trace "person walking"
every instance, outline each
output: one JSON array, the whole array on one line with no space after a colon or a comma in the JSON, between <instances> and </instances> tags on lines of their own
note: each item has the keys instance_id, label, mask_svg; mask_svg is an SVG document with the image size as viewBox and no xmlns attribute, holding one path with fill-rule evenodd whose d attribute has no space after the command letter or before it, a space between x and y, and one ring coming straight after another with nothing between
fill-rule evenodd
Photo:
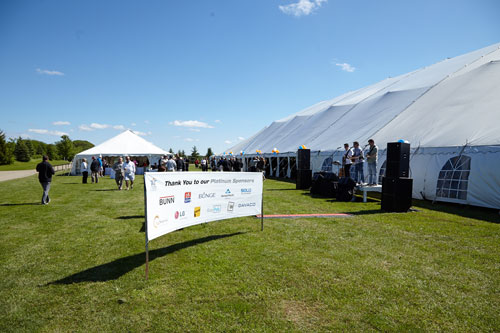
<instances>
[{"instance_id":1,"label":"person walking","mask_svg":"<svg viewBox=\"0 0 500 333\"><path fill-rule=\"evenodd\" d=\"M177 167L175 160L173 160L172 155L169 155L168 160L166 163L166 171L168 172L172 172L176 171Z\"/></svg>"},{"instance_id":2,"label":"person walking","mask_svg":"<svg viewBox=\"0 0 500 333\"><path fill-rule=\"evenodd\" d=\"M41 204L46 206L50 201L49 192L52 179L52 175L56 174L52 166L48 161L48 156L44 155L41 162L36 166L36 170L39 174L38 177L41 185L43 189L43 192Z\"/></svg>"},{"instance_id":3,"label":"person walking","mask_svg":"<svg viewBox=\"0 0 500 333\"><path fill-rule=\"evenodd\" d=\"M122 190L122 186L124 177L124 169L123 158L119 156L119 160L112 166L112 168L115 173L115 181L118 187L118 190Z\"/></svg>"},{"instance_id":4,"label":"person walking","mask_svg":"<svg viewBox=\"0 0 500 333\"><path fill-rule=\"evenodd\" d=\"M129 190L129 180L130 182L130 189L133 189L133 184L135 177L136 168L135 163L131 160L129 156L126 156L126 162L125 162L123 167L124 171L124 177L126 186L126 190Z\"/></svg>"},{"instance_id":5,"label":"person walking","mask_svg":"<svg viewBox=\"0 0 500 333\"><path fill-rule=\"evenodd\" d=\"M91 175L92 183L98 183L100 165L97 159L93 155L92 160L90 167L91 171Z\"/></svg>"},{"instance_id":6,"label":"person walking","mask_svg":"<svg viewBox=\"0 0 500 333\"><path fill-rule=\"evenodd\" d=\"M366 155L367 164L368 170L368 184L369 186L373 186L377 184L376 178L377 168L378 147L375 144L373 139L369 139L368 142L370 148L369 149Z\"/></svg>"},{"instance_id":7,"label":"person walking","mask_svg":"<svg viewBox=\"0 0 500 333\"><path fill-rule=\"evenodd\" d=\"M88 174L88 166L87 159L85 158L83 158L81 167L82 173L82 182L83 184L87 184Z\"/></svg>"}]
</instances>

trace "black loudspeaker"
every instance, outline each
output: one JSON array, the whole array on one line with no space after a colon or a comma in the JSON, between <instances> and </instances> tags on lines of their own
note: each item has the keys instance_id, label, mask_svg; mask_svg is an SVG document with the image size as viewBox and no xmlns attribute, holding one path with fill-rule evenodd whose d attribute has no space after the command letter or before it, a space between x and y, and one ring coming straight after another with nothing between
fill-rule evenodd
<instances>
[{"instance_id":1,"label":"black loudspeaker","mask_svg":"<svg viewBox=\"0 0 500 333\"><path fill-rule=\"evenodd\" d=\"M310 149L299 149L298 152L297 150L298 170L309 170L310 168Z\"/></svg>"},{"instance_id":2,"label":"black loudspeaker","mask_svg":"<svg viewBox=\"0 0 500 333\"><path fill-rule=\"evenodd\" d=\"M313 174L313 179L311 189L311 194L319 195L332 198L335 198L337 194L338 182L338 177L335 173L327 172L317 172Z\"/></svg>"},{"instance_id":3,"label":"black loudspeaker","mask_svg":"<svg viewBox=\"0 0 500 333\"><path fill-rule=\"evenodd\" d=\"M312 181L312 170L297 170L296 187L296 189L308 189L311 187Z\"/></svg>"},{"instance_id":4,"label":"black loudspeaker","mask_svg":"<svg viewBox=\"0 0 500 333\"><path fill-rule=\"evenodd\" d=\"M412 195L413 179L409 178L396 178L382 177L382 195L381 206L382 210L389 212L407 212L412 205Z\"/></svg>"},{"instance_id":5,"label":"black loudspeaker","mask_svg":"<svg viewBox=\"0 0 500 333\"><path fill-rule=\"evenodd\" d=\"M348 177L344 177L339 179L336 197L337 201L351 201L353 197L354 193L354 188L356 184L354 180L353 179Z\"/></svg>"},{"instance_id":6,"label":"black loudspeaker","mask_svg":"<svg viewBox=\"0 0 500 333\"><path fill-rule=\"evenodd\" d=\"M385 176L389 178L409 177L409 170L410 144L406 143L396 142L391 143L387 143L386 171Z\"/></svg>"}]
</instances>

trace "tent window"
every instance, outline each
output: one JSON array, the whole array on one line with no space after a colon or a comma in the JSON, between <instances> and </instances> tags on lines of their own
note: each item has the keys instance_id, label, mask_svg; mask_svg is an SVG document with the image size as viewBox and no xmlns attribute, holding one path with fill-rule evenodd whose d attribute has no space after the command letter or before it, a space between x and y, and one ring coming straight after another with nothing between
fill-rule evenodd
<instances>
[{"instance_id":1,"label":"tent window","mask_svg":"<svg viewBox=\"0 0 500 333\"><path fill-rule=\"evenodd\" d=\"M436 190L436 196L439 197L463 200L467 199L468 180L470 173L470 168L471 158L467 156L463 155L461 156L457 156L452 158L447 161L439 173Z\"/></svg>"},{"instance_id":2,"label":"tent window","mask_svg":"<svg viewBox=\"0 0 500 333\"><path fill-rule=\"evenodd\" d=\"M381 167L379 172L378 183L380 185L382 185L382 179L385 175L386 169L386 162L385 160Z\"/></svg>"},{"instance_id":3,"label":"tent window","mask_svg":"<svg viewBox=\"0 0 500 333\"><path fill-rule=\"evenodd\" d=\"M332 172L332 161L333 161L332 157L329 157L325 159L322 164L321 171L328 172Z\"/></svg>"}]
</instances>

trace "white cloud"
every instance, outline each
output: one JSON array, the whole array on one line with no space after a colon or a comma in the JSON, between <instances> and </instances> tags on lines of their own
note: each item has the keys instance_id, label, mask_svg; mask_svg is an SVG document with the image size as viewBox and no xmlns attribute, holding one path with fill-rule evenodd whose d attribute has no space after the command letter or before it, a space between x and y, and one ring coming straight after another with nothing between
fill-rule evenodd
<instances>
[{"instance_id":1,"label":"white cloud","mask_svg":"<svg viewBox=\"0 0 500 333\"><path fill-rule=\"evenodd\" d=\"M37 72L40 74L48 75L53 76L64 76L65 74L59 71L51 70L43 70L39 68L37 68L36 71Z\"/></svg>"},{"instance_id":2,"label":"white cloud","mask_svg":"<svg viewBox=\"0 0 500 333\"><path fill-rule=\"evenodd\" d=\"M212 128L214 127L204 122L196 121L197 120L192 120L182 121L176 120L168 124L181 127L200 128Z\"/></svg>"},{"instance_id":3,"label":"white cloud","mask_svg":"<svg viewBox=\"0 0 500 333\"><path fill-rule=\"evenodd\" d=\"M122 125L115 125L114 124L113 129L118 130L125 130L125 127Z\"/></svg>"},{"instance_id":4,"label":"white cloud","mask_svg":"<svg viewBox=\"0 0 500 333\"><path fill-rule=\"evenodd\" d=\"M70 125L70 122L66 121L56 121L51 124L58 126L65 125Z\"/></svg>"},{"instance_id":5,"label":"white cloud","mask_svg":"<svg viewBox=\"0 0 500 333\"><path fill-rule=\"evenodd\" d=\"M341 67L342 70L348 72L353 72L357 69L356 68L347 63L336 63L335 65L339 67Z\"/></svg>"},{"instance_id":6,"label":"white cloud","mask_svg":"<svg viewBox=\"0 0 500 333\"><path fill-rule=\"evenodd\" d=\"M92 123L91 123L90 127L94 129L105 129L109 127L110 126L106 124Z\"/></svg>"},{"instance_id":7,"label":"white cloud","mask_svg":"<svg viewBox=\"0 0 500 333\"><path fill-rule=\"evenodd\" d=\"M213 122L217 123L221 123L221 120L218 120L218 119Z\"/></svg>"},{"instance_id":8,"label":"white cloud","mask_svg":"<svg viewBox=\"0 0 500 333\"><path fill-rule=\"evenodd\" d=\"M132 124L131 122L131 126L136 126L136 123L133 122Z\"/></svg>"},{"instance_id":9,"label":"white cloud","mask_svg":"<svg viewBox=\"0 0 500 333\"><path fill-rule=\"evenodd\" d=\"M194 142L195 140L191 138L185 138L184 141L190 142Z\"/></svg>"},{"instance_id":10,"label":"white cloud","mask_svg":"<svg viewBox=\"0 0 500 333\"><path fill-rule=\"evenodd\" d=\"M242 141L246 139L243 137L238 137L238 140Z\"/></svg>"},{"instance_id":11,"label":"white cloud","mask_svg":"<svg viewBox=\"0 0 500 333\"><path fill-rule=\"evenodd\" d=\"M151 135L153 133L149 131L150 132L146 132L136 131L134 130L133 132L138 135L143 136Z\"/></svg>"},{"instance_id":12,"label":"white cloud","mask_svg":"<svg viewBox=\"0 0 500 333\"><path fill-rule=\"evenodd\" d=\"M94 129L85 124L83 124L78 127L78 128L83 131L93 131Z\"/></svg>"},{"instance_id":13,"label":"white cloud","mask_svg":"<svg viewBox=\"0 0 500 333\"><path fill-rule=\"evenodd\" d=\"M233 142L229 140L225 140L224 143L226 144L230 144Z\"/></svg>"},{"instance_id":14,"label":"white cloud","mask_svg":"<svg viewBox=\"0 0 500 333\"><path fill-rule=\"evenodd\" d=\"M50 131L46 129L28 129L29 132L31 132L39 134L50 135L57 136L68 135L68 133L59 131Z\"/></svg>"},{"instance_id":15,"label":"white cloud","mask_svg":"<svg viewBox=\"0 0 500 333\"><path fill-rule=\"evenodd\" d=\"M291 15L298 17L311 14L321 6L323 2L327 2L327 0L300 0L296 3L294 3L287 5L280 5L279 8L282 12L286 14Z\"/></svg>"},{"instance_id":16,"label":"white cloud","mask_svg":"<svg viewBox=\"0 0 500 333\"><path fill-rule=\"evenodd\" d=\"M200 132L201 130L197 128L189 128L190 131L195 132Z\"/></svg>"}]
</instances>

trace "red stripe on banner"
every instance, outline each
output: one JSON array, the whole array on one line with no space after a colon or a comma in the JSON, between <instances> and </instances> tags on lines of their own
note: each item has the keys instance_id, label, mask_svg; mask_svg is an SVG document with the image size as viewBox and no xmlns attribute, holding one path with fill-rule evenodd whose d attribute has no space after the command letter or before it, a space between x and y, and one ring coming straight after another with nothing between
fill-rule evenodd
<instances>
[{"instance_id":1,"label":"red stripe on banner","mask_svg":"<svg viewBox=\"0 0 500 333\"><path fill-rule=\"evenodd\" d=\"M322 218L329 217L351 217L353 216L349 214L339 213L335 213L331 214L285 214L265 215L263 217L266 218L289 218L308 217L318 217ZM257 219L262 217L262 215L258 214L260 215L256 215Z\"/></svg>"}]
</instances>

